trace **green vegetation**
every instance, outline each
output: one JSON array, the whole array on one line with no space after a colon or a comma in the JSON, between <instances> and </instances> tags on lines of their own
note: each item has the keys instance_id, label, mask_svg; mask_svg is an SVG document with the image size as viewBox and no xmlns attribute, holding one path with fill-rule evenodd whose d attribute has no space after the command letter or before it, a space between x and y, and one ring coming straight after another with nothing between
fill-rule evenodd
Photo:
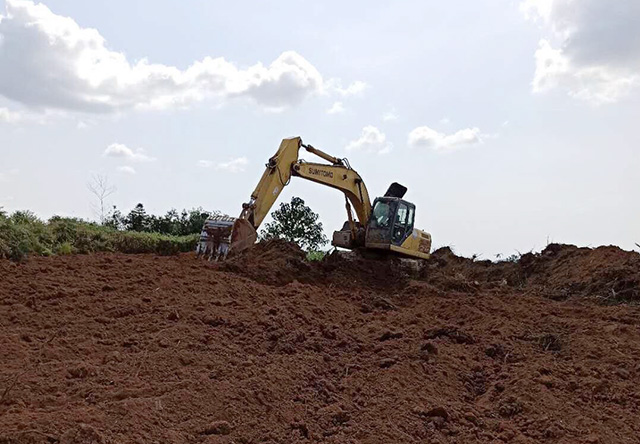
<instances>
[{"instance_id":1,"label":"green vegetation","mask_svg":"<svg viewBox=\"0 0 640 444\"><path fill-rule=\"evenodd\" d=\"M17 211L8 215L0 206L0 259L6 258L19 261L31 255L43 256L56 255L84 254L97 252L152 253L163 255L170 255L194 250L205 220L216 213L208 212L200 208L179 211L172 209L162 216L148 215L142 203L138 203L128 214L121 213L115 206L109 214L101 214L102 224L75 218L53 217L47 221L43 221L30 211ZM290 203L284 203L272 213L274 221L266 225L261 234L262 239L279 238L297 243L305 250L309 261L321 260L326 253L318 249L327 242L317 215L300 198L294 197Z\"/></svg>"},{"instance_id":2,"label":"green vegetation","mask_svg":"<svg viewBox=\"0 0 640 444\"><path fill-rule=\"evenodd\" d=\"M18 261L32 255L41 255L46 256L54 254L61 255L80 253L107 252L138 253L152 253L167 255L193 250L200 234L170 235L152 232L130 231L73 218L53 217L47 221L43 221L30 211L17 211L10 215L0 209L0 258L7 258ZM199 234L202 224L195 231Z\"/></svg>"},{"instance_id":3,"label":"green vegetation","mask_svg":"<svg viewBox=\"0 0 640 444\"><path fill-rule=\"evenodd\" d=\"M315 250L313 251L308 251L306 255L306 259L311 262L314 261L320 261L324 258L327 253L324 251Z\"/></svg>"},{"instance_id":4,"label":"green vegetation","mask_svg":"<svg viewBox=\"0 0 640 444\"><path fill-rule=\"evenodd\" d=\"M280 208L272 212L273 222L266 224L264 229L261 232L261 239L265 239L277 238L296 243L304 250L310 252L317 252L321 246L326 244L328 241L323 231L322 223L318 221L319 216L310 207L306 206L304 200L298 197L292 197L291 203L281 203Z\"/></svg>"},{"instance_id":5,"label":"green vegetation","mask_svg":"<svg viewBox=\"0 0 640 444\"><path fill-rule=\"evenodd\" d=\"M104 218L104 225L119 230L153 233L157 233L175 236L182 236L200 233L207 218L218 213L205 211L201 208L197 208L189 210L183 210L179 213L176 209L172 209L163 216L148 215L142 203L138 203L127 215L123 215L115 206L111 213Z\"/></svg>"}]
</instances>

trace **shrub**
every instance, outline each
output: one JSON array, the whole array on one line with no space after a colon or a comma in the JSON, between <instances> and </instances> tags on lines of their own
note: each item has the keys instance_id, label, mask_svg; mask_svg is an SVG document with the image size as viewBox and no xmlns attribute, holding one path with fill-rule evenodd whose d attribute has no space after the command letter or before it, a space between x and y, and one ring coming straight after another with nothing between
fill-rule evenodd
<instances>
[{"instance_id":1,"label":"shrub","mask_svg":"<svg viewBox=\"0 0 640 444\"><path fill-rule=\"evenodd\" d=\"M97 252L148 253L171 255L194 250L199 235L177 236L163 235L155 233L122 231L73 218L53 217L46 223L38 219L32 212L15 212L10 217L0 213L0 257L20 261L32 254L39 255L49 255L53 253L63 255L77 253L83 254Z\"/></svg>"},{"instance_id":2,"label":"shrub","mask_svg":"<svg viewBox=\"0 0 640 444\"><path fill-rule=\"evenodd\" d=\"M320 261L325 257L326 253L327 252L321 251L309 251L306 256L307 260L310 261Z\"/></svg>"},{"instance_id":3,"label":"shrub","mask_svg":"<svg viewBox=\"0 0 640 444\"><path fill-rule=\"evenodd\" d=\"M56 254L61 255L69 255L73 253L73 249L72 245L68 242L64 242L56 247L56 251L55 249Z\"/></svg>"}]
</instances>

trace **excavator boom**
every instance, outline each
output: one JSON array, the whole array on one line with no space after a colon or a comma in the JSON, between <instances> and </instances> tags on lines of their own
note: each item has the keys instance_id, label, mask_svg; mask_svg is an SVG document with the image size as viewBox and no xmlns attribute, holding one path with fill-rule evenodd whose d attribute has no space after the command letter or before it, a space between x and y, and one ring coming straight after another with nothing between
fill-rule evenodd
<instances>
[{"instance_id":1,"label":"excavator boom","mask_svg":"<svg viewBox=\"0 0 640 444\"><path fill-rule=\"evenodd\" d=\"M406 255L418 257L428 257L431 241L430 236L426 233L413 229L413 205L400 200L407 189L394 182L378 208L385 208L386 214L372 216L372 204L366 187L361 177L349 164L347 160L334 157L310 145L303 144L300 137L283 139L277 151L268 161L261 177L248 202L243 204L240 216L236 220L230 219L208 221L203 229L203 235L197 252L217 258L225 258L229 251L241 251L251 246L257 239L257 231L285 186L289 185L292 175L339 190L344 194L348 220L343 229L334 233L333 245L347 248L366 247L368 242L365 238L370 220L377 226L371 233L371 248L385 249ZM299 159L300 147L329 163L312 163ZM352 207L355 212L357 221L353 218ZM400 218L396 222L390 221L396 217Z\"/></svg>"},{"instance_id":2,"label":"excavator boom","mask_svg":"<svg viewBox=\"0 0 640 444\"><path fill-rule=\"evenodd\" d=\"M257 237L257 230L270 210L285 186L289 184L292 176L296 176L337 189L343 192L355 211L360 225L365 226L371 211L371 204L368 192L362 179L358 173L350 167L346 160L339 159L309 145L303 144L300 136L282 140L278 150L268 161L264 172L250 198L249 202L243 204L243 209L239 217L234 224L231 239L231 251L240 251L247 248L253 244ZM309 152L331 163L309 163L299 159L300 148L304 148Z\"/></svg>"}]
</instances>

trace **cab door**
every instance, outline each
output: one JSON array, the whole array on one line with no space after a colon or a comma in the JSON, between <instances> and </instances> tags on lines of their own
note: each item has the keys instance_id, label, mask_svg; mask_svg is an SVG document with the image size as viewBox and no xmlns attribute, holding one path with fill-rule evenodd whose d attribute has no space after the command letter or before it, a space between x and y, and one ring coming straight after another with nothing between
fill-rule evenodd
<instances>
[{"instance_id":1,"label":"cab door","mask_svg":"<svg viewBox=\"0 0 640 444\"><path fill-rule=\"evenodd\" d=\"M392 232L392 244L399 246L410 236L413 230L414 206L403 201L401 201L398 205L394 221Z\"/></svg>"}]
</instances>

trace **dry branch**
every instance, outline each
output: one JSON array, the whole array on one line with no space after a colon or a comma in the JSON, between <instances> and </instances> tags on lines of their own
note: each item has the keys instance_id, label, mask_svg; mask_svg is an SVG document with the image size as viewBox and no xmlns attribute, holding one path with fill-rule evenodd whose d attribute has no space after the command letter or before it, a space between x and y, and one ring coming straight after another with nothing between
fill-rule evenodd
<instances>
[{"instance_id":1,"label":"dry branch","mask_svg":"<svg viewBox=\"0 0 640 444\"><path fill-rule=\"evenodd\" d=\"M13 380L5 389L0 397L0 404L2 404L9 393L17 383L20 377L26 373L26 369L24 372L18 373L14 376Z\"/></svg>"}]
</instances>

